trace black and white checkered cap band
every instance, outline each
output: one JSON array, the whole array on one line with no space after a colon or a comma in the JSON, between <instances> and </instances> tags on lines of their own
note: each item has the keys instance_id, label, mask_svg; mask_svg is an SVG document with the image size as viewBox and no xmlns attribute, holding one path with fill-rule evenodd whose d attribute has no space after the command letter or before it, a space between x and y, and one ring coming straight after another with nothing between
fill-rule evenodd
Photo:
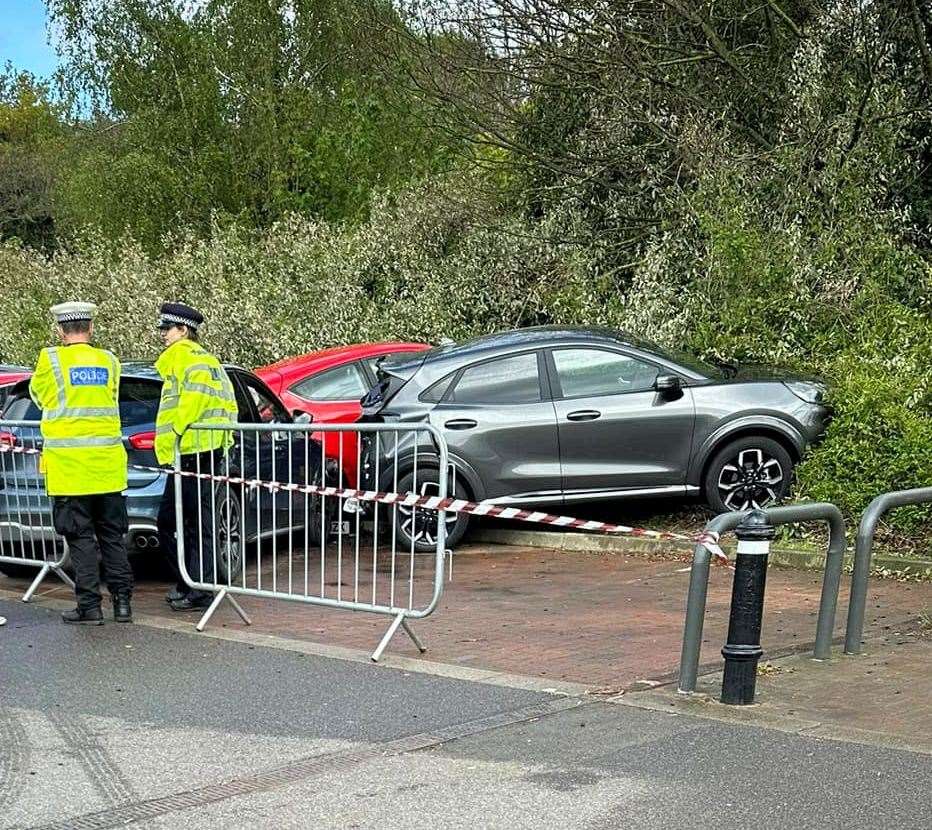
<instances>
[{"instance_id":1,"label":"black and white checkered cap band","mask_svg":"<svg viewBox=\"0 0 932 830\"><path fill-rule=\"evenodd\" d=\"M160 326L168 323L188 326L196 330L200 324L194 320L179 315L169 314L162 314L159 321Z\"/></svg>"},{"instance_id":2,"label":"black and white checkered cap band","mask_svg":"<svg viewBox=\"0 0 932 830\"><path fill-rule=\"evenodd\" d=\"M56 319L57 323L83 321L90 321L94 318L91 312L67 312L67 313L56 315Z\"/></svg>"}]
</instances>

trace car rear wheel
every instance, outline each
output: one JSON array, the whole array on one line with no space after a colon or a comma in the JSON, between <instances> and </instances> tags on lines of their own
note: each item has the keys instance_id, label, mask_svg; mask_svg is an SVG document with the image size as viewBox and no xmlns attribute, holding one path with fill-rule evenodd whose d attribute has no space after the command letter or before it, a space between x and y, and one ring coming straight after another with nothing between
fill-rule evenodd
<instances>
[{"instance_id":1,"label":"car rear wheel","mask_svg":"<svg viewBox=\"0 0 932 830\"><path fill-rule=\"evenodd\" d=\"M396 526L398 533L398 544L401 549L410 548L413 543L416 552L431 552L436 550L438 530L438 511L397 505ZM398 481L398 492L402 493L414 492L424 496L439 496L439 471L435 469L418 470L416 482L413 471L405 475ZM445 543L446 548L454 548L462 538L468 526L469 517L465 514L446 513L444 517L446 530ZM468 494L458 479L454 488L452 480L448 483L448 494L456 498L468 498Z\"/></svg>"},{"instance_id":2,"label":"car rear wheel","mask_svg":"<svg viewBox=\"0 0 932 830\"><path fill-rule=\"evenodd\" d=\"M704 482L704 495L711 508L719 513L736 512L773 506L783 500L787 495L791 486L794 466L793 460L785 448L775 440L764 437L749 436L726 445L715 455L707 470Z\"/></svg>"},{"instance_id":3,"label":"car rear wheel","mask_svg":"<svg viewBox=\"0 0 932 830\"><path fill-rule=\"evenodd\" d=\"M242 572L244 556L243 521L242 505L239 494L231 488L218 485L215 492L215 533L217 580L219 584L235 582Z\"/></svg>"}]
</instances>

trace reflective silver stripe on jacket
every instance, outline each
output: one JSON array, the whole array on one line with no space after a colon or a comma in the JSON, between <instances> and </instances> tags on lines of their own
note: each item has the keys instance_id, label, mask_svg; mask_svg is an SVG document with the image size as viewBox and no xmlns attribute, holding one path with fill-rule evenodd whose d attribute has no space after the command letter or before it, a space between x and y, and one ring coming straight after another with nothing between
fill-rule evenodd
<instances>
[{"instance_id":1,"label":"reflective silver stripe on jacket","mask_svg":"<svg viewBox=\"0 0 932 830\"><path fill-rule=\"evenodd\" d=\"M219 368L207 363L199 363L197 364L192 364L186 367L182 376L185 378L191 373L195 371L206 371L212 374Z\"/></svg>"},{"instance_id":2,"label":"reflective silver stripe on jacket","mask_svg":"<svg viewBox=\"0 0 932 830\"><path fill-rule=\"evenodd\" d=\"M56 384L56 389L58 401L58 409L64 409L67 405L66 390L63 372L57 348L50 348L48 352L50 364Z\"/></svg>"},{"instance_id":3,"label":"reflective silver stripe on jacket","mask_svg":"<svg viewBox=\"0 0 932 830\"><path fill-rule=\"evenodd\" d=\"M122 437L116 436L108 436L104 437L62 438L46 438L43 443L43 449L49 449L88 447L105 447L118 446L122 444Z\"/></svg>"},{"instance_id":4,"label":"reflective silver stripe on jacket","mask_svg":"<svg viewBox=\"0 0 932 830\"><path fill-rule=\"evenodd\" d=\"M223 418L231 423L235 423L232 418L231 414L228 410L221 408L207 409L199 415L197 421L200 422L212 418Z\"/></svg>"},{"instance_id":5,"label":"reflective silver stripe on jacket","mask_svg":"<svg viewBox=\"0 0 932 830\"><path fill-rule=\"evenodd\" d=\"M194 382L186 382L183 388L184 392L197 392L214 397L224 397L224 390L221 388L216 388L204 383Z\"/></svg>"},{"instance_id":6,"label":"reflective silver stripe on jacket","mask_svg":"<svg viewBox=\"0 0 932 830\"><path fill-rule=\"evenodd\" d=\"M156 427L156 434L159 435L174 432L173 424L161 424Z\"/></svg>"},{"instance_id":7,"label":"reflective silver stripe on jacket","mask_svg":"<svg viewBox=\"0 0 932 830\"><path fill-rule=\"evenodd\" d=\"M118 407L66 407L44 411L44 420L48 421L60 418L104 418L108 417L119 418L120 414Z\"/></svg>"}]
</instances>

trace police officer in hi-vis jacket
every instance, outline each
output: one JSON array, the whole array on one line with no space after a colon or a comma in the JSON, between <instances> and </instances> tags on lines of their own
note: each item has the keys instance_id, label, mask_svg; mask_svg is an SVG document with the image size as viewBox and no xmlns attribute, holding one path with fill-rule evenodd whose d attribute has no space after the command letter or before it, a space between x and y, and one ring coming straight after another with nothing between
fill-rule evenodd
<instances>
[{"instance_id":1,"label":"police officer in hi-vis jacket","mask_svg":"<svg viewBox=\"0 0 932 830\"><path fill-rule=\"evenodd\" d=\"M102 625L99 562L101 558L116 622L132 622L131 600L133 581L124 538L128 528L124 491L127 486L127 455L123 443L119 406L120 363L111 352L92 346L94 304L82 302L68 302L51 307L61 345L41 350L29 387L31 397L42 412L41 426L42 444L40 471L44 473L47 492L53 503L53 523L56 531L66 539L75 573L76 608L62 615L63 622L70 624Z\"/></svg>"}]
</instances>

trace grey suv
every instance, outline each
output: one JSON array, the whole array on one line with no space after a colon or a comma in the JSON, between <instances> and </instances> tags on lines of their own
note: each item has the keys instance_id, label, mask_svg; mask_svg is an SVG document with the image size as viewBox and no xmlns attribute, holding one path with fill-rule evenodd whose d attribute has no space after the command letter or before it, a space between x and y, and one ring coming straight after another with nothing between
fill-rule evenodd
<instances>
[{"instance_id":1,"label":"grey suv","mask_svg":"<svg viewBox=\"0 0 932 830\"><path fill-rule=\"evenodd\" d=\"M796 462L825 429L830 411L823 401L825 387L817 381L759 367L714 366L610 329L539 327L492 335L381 363L378 383L363 400L363 420L429 421L445 433L455 474L448 487L459 497L498 504L551 505L617 497L701 494L718 513L768 505L787 496ZM432 448L420 448L417 482L413 470L413 446L402 446L398 456L397 489L435 493L439 479L437 464L424 460ZM392 489L396 480L394 447L379 448L377 464L371 443L363 450L363 473L370 487ZM406 540L427 551L436 535L436 519L399 508L398 530ZM463 536L469 517L448 515L447 538L452 546Z\"/></svg>"}]
</instances>

